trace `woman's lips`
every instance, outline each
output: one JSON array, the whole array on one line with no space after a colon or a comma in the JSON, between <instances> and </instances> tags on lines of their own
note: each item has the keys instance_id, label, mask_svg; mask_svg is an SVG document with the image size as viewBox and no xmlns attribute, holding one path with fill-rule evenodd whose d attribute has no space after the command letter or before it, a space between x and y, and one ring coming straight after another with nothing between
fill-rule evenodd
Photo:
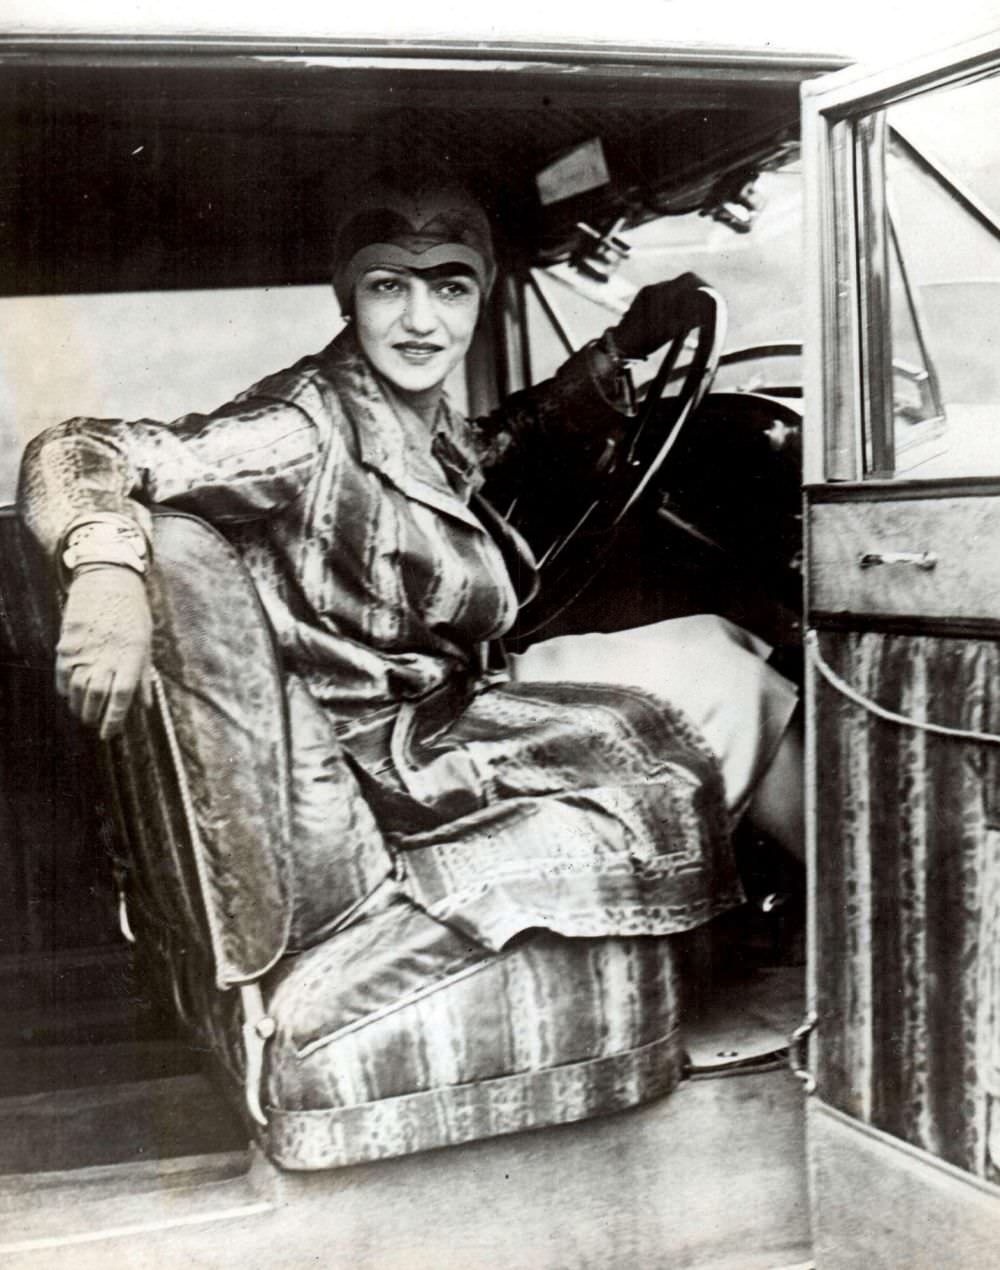
<instances>
[{"instance_id":1,"label":"woman's lips","mask_svg":"<svg viewBox=\"0 0 1000 1270\"><path fill-rule=\"evenodd\" d=\"M397 353L406 360L417 364L421 364L429 360L437 354L443 351L443 346L436 344L411 341L397 343L393 346Z\"/></svg>"}]
</instances>

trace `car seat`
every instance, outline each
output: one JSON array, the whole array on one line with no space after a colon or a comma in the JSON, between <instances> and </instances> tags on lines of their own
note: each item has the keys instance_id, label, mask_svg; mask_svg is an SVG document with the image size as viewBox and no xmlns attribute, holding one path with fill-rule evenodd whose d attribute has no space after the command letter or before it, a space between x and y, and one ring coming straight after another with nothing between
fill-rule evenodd
<instances>
[{"instance_id":1,"label":"car seat","mask_svg":"<svg viewBox=\"0 0 1000 1270\"><path fill-rule=\"evenodd\" d=\"M497 954L424 913L394 887L392 874L358 861L342 811L342 781L351 777L336 754L324 756L329 780L303 781L297 767L305 753L290 734L288 689L257 591L231 542L202 521L174 510L154 513L155 571L150 580L156 673L153 708L133 708L124 734L106 747L87 739L102 754L126 931L137 940L143 962L198 1044L207 1049L266 1155L284 1168L308 1171L360 1163L613 1112L667 1093L679 1082L682 1067L674 944L668 937L566 939L541 930L525 932ZM3 601L17 654L38 664L52 658L57 588L15 521L4 521Z\"/></svg>"}]
</instances>

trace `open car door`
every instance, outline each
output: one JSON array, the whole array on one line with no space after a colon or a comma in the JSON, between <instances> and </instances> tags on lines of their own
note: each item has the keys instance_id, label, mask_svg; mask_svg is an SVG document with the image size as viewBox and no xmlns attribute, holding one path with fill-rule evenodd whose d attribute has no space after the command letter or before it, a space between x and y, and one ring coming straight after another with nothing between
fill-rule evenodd
<instances>
[{"instance_id":1,"label":"open car door","mask_svg":"<svg viewBox=\"0 0 1000 1270\"><path fill-rule=\"evenodd\" d=\"M1000 92L1000 32L890 71L846 70L803 86L812 323L807 340L808 687L810 714L812 1096L808 1124L816 1267L927 1267L996 1265L1000 1243L1000 654L1000 191L995 121Z\"/></svg>"}]
</instances>

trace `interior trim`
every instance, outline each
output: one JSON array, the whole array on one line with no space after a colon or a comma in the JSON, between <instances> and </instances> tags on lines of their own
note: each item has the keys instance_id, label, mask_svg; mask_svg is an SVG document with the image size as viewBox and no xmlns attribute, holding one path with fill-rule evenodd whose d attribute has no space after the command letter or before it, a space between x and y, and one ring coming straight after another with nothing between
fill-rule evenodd
<instances>
[{"instance_id":1,"label":"interior trim","mask_svg":"<svg viewBox=\"0 0 1000 1270\"><path fill-rule=\"evenodd\" d=\"M796 83L811 75L843 69L851 63L847 57L823 53L729 47L699 48L694 46L627 44L499 40L495 43L476 40L392 37L352 38L318 37L185 35L178 33L162 35L58 33L54 34L0 35L0 55L58 56L59 60L96 53L152 55L207 55L267 57L299 61L346 59L355 65L359 58L370 65L382 62L393 64L422 58L440 62L440 69L453 69L455 62L482 63L492 70L498 61L567 64L571 70L611 63L647 69L652 65L665 74L686 66L698 72L725 70L732 72L744 71L748 79L757 78L763 70Z\"/></svg>"},{"instance_id":2,"label":"interior trim","mask_svg":"<svg viewBox=\"0 0 1000 1270\"><path fill-rule=\"evenodd\" d=\"M1000 474L993 476L956 477L939 480L917 480L842 482L807 485L803 490L809 504L882 502L996 495L1000 496Z\"/></svg>"},{"instance_id":3,"label":"interior trim","mask_svg":"<svg viewBox=\"0 0 1000 1270\"><path fill-rule=\"evenodd\" d=\"M929 616L920 614L897 616L873 613L823 610L817 609L808 611L807 626L823 631L868 631L885 634L983 639L1000 638L1000 619Z\"/></svg>"}]
</instances>

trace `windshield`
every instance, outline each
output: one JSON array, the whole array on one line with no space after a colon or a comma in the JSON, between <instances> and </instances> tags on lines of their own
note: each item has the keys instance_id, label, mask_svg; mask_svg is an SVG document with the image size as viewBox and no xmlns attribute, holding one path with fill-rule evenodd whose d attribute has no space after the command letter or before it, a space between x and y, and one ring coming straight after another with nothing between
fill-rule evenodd
<instances>
[{"instance_id":1,"label":"windshield","mask_svg":"<svg viewBox=\"0 0 1000 1270\"><path fill-rule=\"evenodd\" d=\"M740 233L700 212L661 217L618 235L631 249L606 284L592 281L565 263L533 271L534 281L574 347L578 347L618 320L639 287L692 270L723 294L728 306L728 350L801 340L801 184L799 163L793 158L777 170L762 172L753 191L756 213L750 232ZM566 350L539 296L529 288L527 305L532 377L535 382L553 373L565 358ZM763 371L745 364L721 368L716 386L745 386ZM796 357L794 370L787 370L776 359L769 359L766 379L801 380ZM638 367L637 380L651 375L655 367Z\"/></svg>"},{"instance_id":2,"label":"windshield","mask_svg":"<svg viewBox=\"0 0 1000 1270\"><path fill-rule=\"evenodd\" d=\"M894 436L893 472L897 475L968 475L1000 472L1000 189L1000 173L987 133L1000 105L1000 83L992 78L897 105L878 117L886 140L886 251L892 371L887 401L891 398ZM552 374L564 358L568 344L576 348L616 322L639 287L692 269L723 294L729 308L727 354L715 382L716 390L755 390L797 397L800 388L802 201L800 166L795 157L759 176L755 191L756 214L749 232L739 233L700 212L662 217L618 234L630 249L607 283L595 282L565 263L533 271L526 302L533 380ZM655 366L639 365L636 380L649 379ZM869 472L876 470L869 441Z\"/></svg>"}]
</instances>

